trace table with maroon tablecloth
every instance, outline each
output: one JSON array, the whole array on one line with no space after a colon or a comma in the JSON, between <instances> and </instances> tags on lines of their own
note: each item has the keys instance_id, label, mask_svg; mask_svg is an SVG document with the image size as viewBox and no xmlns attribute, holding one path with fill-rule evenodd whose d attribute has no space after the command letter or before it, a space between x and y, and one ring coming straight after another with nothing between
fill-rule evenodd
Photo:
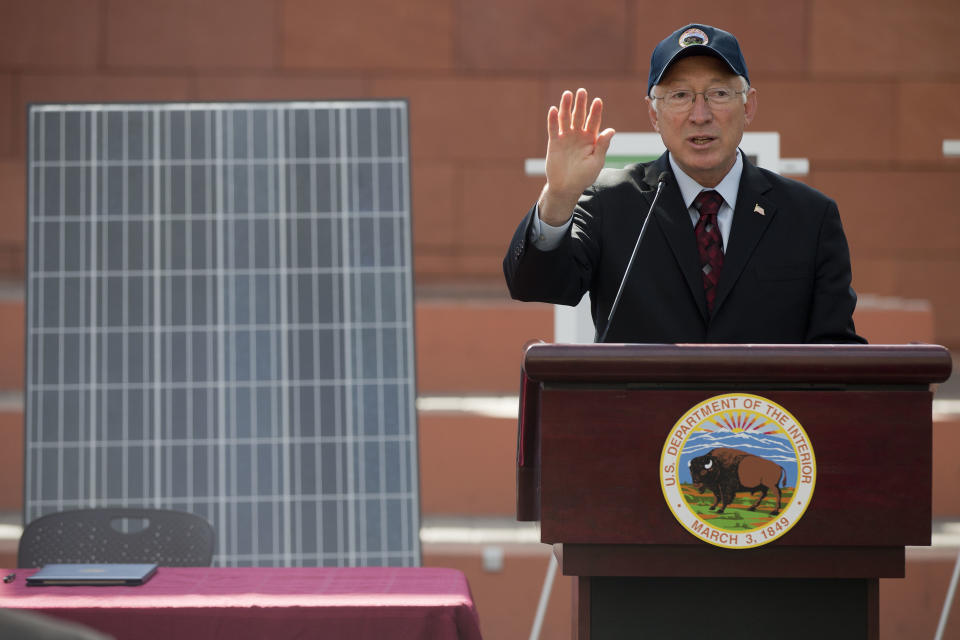
<instances>
[{"instance_id":1,"label":"table with maroon tablecloth","mask_svg":"<svg viewBox=\"0 0 960 640\"><path fill-rule=\"evenodd\" d=\"M369 638L414 639L480 639L479 623L467 580L460 570L437 568L160 568L152 579L142 586L72 587L59 586L27 587L24 579L36 570L1 570L3 575L16 571L14 582L0 585L0 607L34 611L78 622L121 638L186 640L190 638L346 638L353 640Z\"/></svg>"}]
</instances>

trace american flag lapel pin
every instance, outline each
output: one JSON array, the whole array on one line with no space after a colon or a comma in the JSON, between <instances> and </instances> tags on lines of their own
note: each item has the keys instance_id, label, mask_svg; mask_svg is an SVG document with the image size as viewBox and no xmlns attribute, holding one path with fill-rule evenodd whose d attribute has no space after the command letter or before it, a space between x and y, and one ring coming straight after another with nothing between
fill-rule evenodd
<instances>
[{"instance_id":1,"label":"american flag lapel pin","mask_svg":"<svg viewBox=\"0 0 960 640\"><path fill-rule=\"evenodd\" d=\"M754 211L754 212L759 214L761 215L765 215L765 210L759 204L755 204Z\"/></svg>"}]
</instances>

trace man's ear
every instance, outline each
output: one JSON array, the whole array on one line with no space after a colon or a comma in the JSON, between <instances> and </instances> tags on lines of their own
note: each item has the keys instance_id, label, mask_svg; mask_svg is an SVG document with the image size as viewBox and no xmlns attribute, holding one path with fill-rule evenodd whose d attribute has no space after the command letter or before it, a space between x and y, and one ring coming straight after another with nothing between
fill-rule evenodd
<instances>
[{"instance_id":1,"label":"man's ear","mask_svg":"<svg viewBox=\"0 0 960 640\"><path fill-rule=\"evenodd\" d=\"M755 117L758 109L758 94L755 88L751 87L748 91L745 105L745 122L748 126Z\"/></svg>"},{"instance_id":2,"label":"man's ear","mask_svg":"<svg viewBox=\"0 0 960 640\"><path fill-rule=\"evenodd\" d=\"M651 124L653 127L654 131L659 132L658 121L658 114L655 107L652 99L648 95L645 99L648 110L648 115L650 119Z\"/></svg>"}]
</instances>

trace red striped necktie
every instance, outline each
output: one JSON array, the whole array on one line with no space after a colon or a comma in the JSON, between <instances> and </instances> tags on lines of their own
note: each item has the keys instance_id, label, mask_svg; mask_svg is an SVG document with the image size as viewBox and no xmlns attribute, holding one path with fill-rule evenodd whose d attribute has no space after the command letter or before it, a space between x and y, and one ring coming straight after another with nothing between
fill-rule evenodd
<instances>
[{"instance_id":1,"label":"red striped necktie","mask_svg":"<svg viewBox=\"0 0 960 640\"><path fill-rule=\"evenodd\" d=\"M718 192L711 190L700 191L694 202L694 207L699 210L700 217L695 227L695 232L708 311L712 313L718 282L724 259L722 240L717 221L717 214L722 203L723 199Z\"/></svg>"}]
</instances>

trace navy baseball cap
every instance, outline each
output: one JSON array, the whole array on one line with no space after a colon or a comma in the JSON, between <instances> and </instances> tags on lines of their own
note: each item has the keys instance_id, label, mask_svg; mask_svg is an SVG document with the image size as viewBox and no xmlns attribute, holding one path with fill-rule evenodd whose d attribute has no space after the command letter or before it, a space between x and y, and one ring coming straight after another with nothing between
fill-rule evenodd
<instances>
[{"instance_id":1,"label":"navy baseball cap","mask_svg":"<svg viewBox=\"0 0 960 640\"><path fill-rule=\"evenodd\" d=\"M669 66L681 58L693 55L709 55L723 60L735 75L741 75L749 82L746 64L737 40L731 33L711 26L698 24L690 24L679 29L658 44L652 53L647 95L653 86L659 83Z\"/></svg>"}]
</instances>

